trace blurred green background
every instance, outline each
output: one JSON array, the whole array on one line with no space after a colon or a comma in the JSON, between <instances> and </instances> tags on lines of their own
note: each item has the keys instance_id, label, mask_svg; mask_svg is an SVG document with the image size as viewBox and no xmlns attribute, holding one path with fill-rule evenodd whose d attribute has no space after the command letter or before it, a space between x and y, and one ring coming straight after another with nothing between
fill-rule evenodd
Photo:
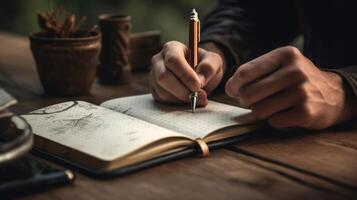
<instances>
[{"instance_id":1,"label":"blurred green background","mask_svg":"<svg viewBox=\"0 0 357 200\"><path fill-rule=\"evenodd\" d=\"M189 13L192 8L197 8L201 18L207 14L216 5L216 0L131 0L53 0L54 7L63 6L69 11L79 16L87 16L87 19L83 25L83 28L90 27L98 23L97 16L104 13L110 13L127 14L132 16L133 32L138 32L152 30L160 30L163 37L163 42L170 40L176 40L187 43L187 38ZM6 0L1 2L0 13L0 30L26 35L39 30L37 23L36 13L40 11L42 12L47 11L49 6L48 0Z\"/></svg>"}]
</instances>

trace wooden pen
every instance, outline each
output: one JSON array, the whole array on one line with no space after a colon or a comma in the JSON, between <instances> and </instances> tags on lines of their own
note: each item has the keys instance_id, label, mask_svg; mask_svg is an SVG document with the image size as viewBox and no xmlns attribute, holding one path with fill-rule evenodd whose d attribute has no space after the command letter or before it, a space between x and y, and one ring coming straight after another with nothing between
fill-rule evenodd
<instances>
[{"instance_id":1,"label":"wooden pen","mask_svg":"<svg viewBox=\"0 0 357 200\"><path fill-rule=\"evenodd\" d=\"M196 67L198 63L198 45L200 38L200 24L198 16L198 14L195 9L192 9L191 14L190 12L189 32L189 46L190 54L189 63L192 68L196 71ZM198 95L196 91L191 91L190 95L189 93L189 98L191 103L191 107L192 113L194 113L196 108Z\"/></svg>"}]
</instances>

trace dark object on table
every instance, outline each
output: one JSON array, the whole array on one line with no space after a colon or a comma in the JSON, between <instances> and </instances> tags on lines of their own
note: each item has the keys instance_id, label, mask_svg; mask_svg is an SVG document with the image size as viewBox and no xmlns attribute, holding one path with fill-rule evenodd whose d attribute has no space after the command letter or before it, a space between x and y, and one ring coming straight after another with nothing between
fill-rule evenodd
<instances>
[{"instance_id":1,"label":"dark object on table","mask_svg":"<svg viewBox=\"0 0 357 200\"><path fill-rule=\"evenodd\" d=\"M154 55L160 51L161 47L161 35L160 31L146 31L148 32L133 33L131 36L130 41L129 60L133 71L144 71L148 69L151 63L151 59Z\"/></svg>"},{"instance_id":2,"label":"dark object on table","mask_svg":"<svg viewBox=\"0 0 357 200\"><path fill-rule=\"evenodd\" d=\"M0 134L6 130L11 123L11 118L13 115L14 114L7 109L17 103L17 100L14 98L4 90L1 87L0 90Z\"/></svg>"},{"instance_id":3,"label":"dark object on table","mask_svg":"<svg viewBox=\"0 0 357 200\"><path fill-rule=\"evenodd\" d=\"M8 164L4 166L0 166L0 196L3 198L11 198L22 195L35 192L42 190L51 188L57 186L73 183L75 179L75 177L72 171L58 168L45 162L31 156L27 156L23 158L14 162Z\"/></svg>"},{"instance_id":4,"label":"dark object on table","mask_svg":"<svg viewBox=\"0 0 357 200\"><path fill-rule=\"evenodd\" d=\"M46 32L39 32L30 35L31 47L36 63L41 82L46 92L50 94L64 96L75 96L88 94L95 79L96 67L97 66L100 49L100 33L96 31L92 31L89 36L85 37L71 38L55 38L49 37Z\"/></svg>"},{"instance_id":5,"label":"dark object on table","mask_svg":"<svg viewBox=\"0 0 357 200\"><path fill-rule=\"evenodd\" d=\"M11 123L11 117L13 114L13 113L6 110L0 112L0 134L6 130L10 125Z\"/></svg>"},{"instance_id":6,"label":"dark object on table","mask_svg":"<svg viewBox=\"0 0 357 200\"><path fill-rule=\"evenodd\" d=\"M129 83L131 80L131 68L128 55L130 38L131 28L131 17L126 15L106 14L99 16L100 23L100 27L102 34L102 50L100 56L100 64L98 70L99 82L105 84L118 84Z\"/></svg>"},{"instance_id":7,"label":"dark object on table","mask_svg":"<svg viewBox=\"0 0 357 200\"><path fill-rule=\"evenodd\" d=\"M74 178L74 175L71 171L59 169L42 162L26 154L30 151L33 143L33 137L30 125L21 117L15 115L7 109L16 103L17 100L0 88L0 199L10 198L31 192L64 184L73 182Z\"/></svg>"},{"instance_id":8,"label":"dark object on table","mask_svg":"<svg viewBox=\"0 0 357 200\"><path fill-rule=\"evenodd\" d=\"M27 122L21 117L13 115L15 116L9 117L10 121L9 125L0 132L0 167L19 158L26 154L31 148L33 143L33 138L31 128Z\"/></svg>"},{"instance_id":9,"label":"dark object on table","mask_svg":"<svg viewBox=\"0 0 357 200\"><path fill-rule=\"evenodd\" d=\"M50 8L47 12L38 14L38 22L42 31L30 35L31 47L36 63L41 82L46 92L50 94L62 96L75 96L88 94L95 79L95 75L100 49L100 33L93 28L86 30L80 30L79 27L85 19L83 16L78 23L75 14L70 14L62 8L54 9L50 0Z\"/></svg>"},{"instance_id":10,"label":"dark object on table","mask_svg":"<svg viewBox=\"0 0 357 200\"><path fill-rule=\"evenodd\" d=\"M3 165L17 159L27 153L31 149L33 141L31 128L29 124L22 118L13 114L13 113L8 110L11 106L17 103L16 99L14 98L4 90L0 88L0 166L4 166ZM0 176L0 180L2 180L3 176Z\"/></svg>"}]
</instances>

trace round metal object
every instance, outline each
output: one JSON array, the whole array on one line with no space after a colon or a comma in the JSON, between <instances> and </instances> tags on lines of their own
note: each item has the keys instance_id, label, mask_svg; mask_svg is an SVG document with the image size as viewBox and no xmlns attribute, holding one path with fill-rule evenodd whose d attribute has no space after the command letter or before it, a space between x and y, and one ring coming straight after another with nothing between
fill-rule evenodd
<instances>
[{"instance_id":1,"label":"round metal object","mask_svg":"<svg viewBox=\"0 0 357 200\"><path fill-rule=\"evenodd\" d=\"M11 123L8 129L2 133L0 133L0 137L4 140L0 143L0 165L7 163L16 159L26 154L32 148L33 142L33 138L32 131L30 125L26 121L26 120L19 116L15 115L11 117Z\"/></svg>"}]
</instances>

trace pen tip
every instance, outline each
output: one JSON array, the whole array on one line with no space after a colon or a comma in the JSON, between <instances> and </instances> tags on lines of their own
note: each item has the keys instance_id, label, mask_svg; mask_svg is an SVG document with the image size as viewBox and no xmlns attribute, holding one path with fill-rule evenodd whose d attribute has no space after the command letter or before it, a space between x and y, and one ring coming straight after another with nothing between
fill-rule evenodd
<instances>
[{"instance_id":1,"label":"pen tip","mask_svg":"<svg viewBox=\"0 0 357 200\"><path fill-rule=\"evenodd\" d=\"M196 109L196 108L197 104L196 106L197 102L197 98L195 97L194 97L191 103L192 105L192 113L195 113Z\"/></svg>"},{"instance_id":2,"label":"pen tip","mask_svg":"<svg viewBox=\"0 0 357 200\"><path fill-rule=\"evenodd\" d=\"M192 113L195 113L196 108L197 104L197 92L191 92L189 96L190 101L191 105L191 109Z\"/></svg>"}]
</instances>

